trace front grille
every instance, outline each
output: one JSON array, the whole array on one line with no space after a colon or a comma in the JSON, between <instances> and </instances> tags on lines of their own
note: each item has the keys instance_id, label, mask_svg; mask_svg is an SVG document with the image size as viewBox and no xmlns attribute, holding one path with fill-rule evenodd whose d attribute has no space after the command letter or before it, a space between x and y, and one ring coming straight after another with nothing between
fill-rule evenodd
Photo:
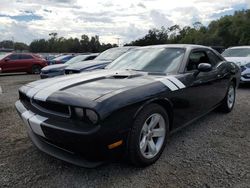
<instances>
[{"instance_id":1,"label":"front grille","mask_svg":"<svg viewBox=\"0 0 250 188\"><path fill-rule=\"evenodd\" d=\"M70 110L69 106L58 103L46 101L46 102L38 100L32 99L32 105L38 109L46 113L48 113L61 116L66 117L64 116L69 117L70 117Z\"/></svg>"},{"instance_id":2,"label":"front grille","mask_svg":"<svg viewBox=\"0 0 250 188\"><path fill-rule=\"evenodd\" d=\"M29 106L30 104L30 98L28 97L23 93L19 91L19 98L20 100L25 106Z\"/></svg>"},{"instance_id":3,"label":"front grille","mask_svg":"<svg viewBox=\"0 0 250 188\"><path fill-rule=\"evenodd\" d=\"M241 70L241 72L245 71L246 69L246 67L244 66L240 66Z\"/></svg>"},{"instance_id":4,"label":"front grille","mask_svg":"<svg viewBox=\"0 0 250 188\"><path fill-rule=\"evenodd\" d=\"M22 103L27 107L30 108L34 107L39 110L45 113L47 113L59 116L66 117L70 117L71 113L70 108L69 106L58 103L47 101L46 102L38 100L32 99L32 100L23 93L21 92L19 92L19 98Z\"/></svg>"},{"instance_id":5,"label":"front grille","mask_svg":"<svg viewBox=\"0 0 250 188\"><path fill-rule=\"evenodd\" d=\"M80 73L80 71L78 70L65 70L65 74L71 74Z\"/></svg>"}]
</instances>

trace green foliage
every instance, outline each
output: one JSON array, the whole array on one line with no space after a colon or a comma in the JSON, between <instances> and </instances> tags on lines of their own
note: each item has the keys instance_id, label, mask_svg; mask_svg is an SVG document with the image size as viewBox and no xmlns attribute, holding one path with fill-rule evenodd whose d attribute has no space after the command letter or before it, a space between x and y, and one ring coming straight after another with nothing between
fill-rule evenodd
<instances>
[{"instance_id":1,"label":"green foliage","mask_svg":"<svg viewBox=\"0 0 250 188\"><path fill-rule=\"evenodd\" d=\"M225 46L225 47L241 45L250 45L250 10L244 10L242 11L235 11L234 15L221 17L219 20L213 21L206 27L199 22L194 23L192 27L188 26L181 28L177 25L172 26L166 29L163 27L159 30L157 29L149 30L148 34L144 37L140 39L133 41L128 45L135 45L142 46L160 44L182 43L185 44L198 44L212 46Z\"/></svg>"},{"instance_id":2,"label":"green foliage","mask_svg":"<svg viewBox=\"0 0 250 188\"><path fill-rule=\"evenodd\" d=\"M14 42L10 40L3 40L5 41L1 41L0 44L0 48L5 48L12 49L20 51L28 50L29 48L29 46L27 44L19 42Z\"/></svg>"},{"instance_id":3,"label":"green foliage","mask_svg":"<svg viewBox=\"0 0 250 188\"><path fill-rule=\"evenodd\" d=\"M30 45L30 51L35 53L40 52L56 52L61 53L65 52L70 53L93 52L100 52L105 50L109 48L115 47L118 45L112 44L100 44L98 36L94 36L90 38L86 35L82 35L80 39L76 38L72 38L72 37L67 39L63 37L58 38L58 34L56 33L51 33L49 34L50 38L48 40L42 39L32 41Z\"/></svg>"}]
</instances>

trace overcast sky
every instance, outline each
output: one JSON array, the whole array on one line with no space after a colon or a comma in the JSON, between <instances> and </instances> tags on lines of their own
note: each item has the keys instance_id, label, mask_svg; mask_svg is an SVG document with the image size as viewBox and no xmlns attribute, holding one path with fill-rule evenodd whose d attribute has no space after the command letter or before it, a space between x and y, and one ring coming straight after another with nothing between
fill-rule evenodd
<instances>
[{"instance_id":1,"label":"overcast sky","mask_svg":"<svg viewBox=\"0 0 250 188\"><path fill-rule=\"evenodd\" d=\"M33 39L48 38L48 34L52 32L57 32L59 36L68 37L79 37L83 34L91 35L99 35L101 42L107 42L116 43L118 36L124 42L129 42L145 35L150 28L158 28L162 26L168 27L174 24L178 24L182 26L189 25L197 21L199 21L206 25L212 20L217 19L224 15L230 15L236 10L240 10L249 8L250 0L160 0L1 0L0 5L0 40L12 40L30 43Z\"/></svg>"}]
</instances>

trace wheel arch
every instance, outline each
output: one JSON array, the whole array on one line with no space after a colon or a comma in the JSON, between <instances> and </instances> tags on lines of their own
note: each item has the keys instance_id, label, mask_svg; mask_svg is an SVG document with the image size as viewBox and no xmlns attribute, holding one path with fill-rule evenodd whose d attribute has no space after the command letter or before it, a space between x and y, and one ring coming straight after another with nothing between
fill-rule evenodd
<instances>
[{"instance_id":1,"label":"wheel arch","mask_svg":"<svg viewBox=\"0 0 250 188\"><path fill-rule=\"evenodd\" d=\"M133 118L135 118L145 106L149 105L147 104L155 103L159 105L164 108L164 109L167 113L169 117L169 130L171 131L173 127L173 119L174 115L173 110L173 105L169 99L165 98L154 98L156 99L152 99L147 101L143 103L144 104L140 106L136 112Z\"/></svg>"},{"instance_id":2,"label":"wheel arch","mask_svg":"<svg viewBox=\"0 0 250 188\"><path fill-rule=\"evenodd\" d=\"M33 62L35 63L32 63L30 69L30 73L34 72L33 71L33 67L37 66L41 68L40 69L44 68L41 66L42 65L37 62Z\"/></svg>"}]
</instances>

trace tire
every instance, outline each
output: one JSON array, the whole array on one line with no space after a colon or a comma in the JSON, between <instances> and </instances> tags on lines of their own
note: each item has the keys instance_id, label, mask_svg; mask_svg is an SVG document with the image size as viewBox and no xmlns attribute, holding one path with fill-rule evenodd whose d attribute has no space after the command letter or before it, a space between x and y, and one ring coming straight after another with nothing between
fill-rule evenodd
<instances>
[{"instance_id":1,"label":"tire","mask_svg":"<svg viewBox=\"0 0 250 188\"><path fill-rule=\"evenodd\" d=\"M141 112L136 116L134 123L129 135L128 139L127 152L129 160L134 166L144 167L154 163L158 160L162 153L166 144L169 131L169 120L168 115L164 108L157 104L153 103L143 108ZM159 120L157 124L156 123L151 131L149 127L153 122L157 122ZM158 132L156 131L158 128ZM157 138L157 134L159 134L158 136Z\"/></svg>"},{"instance_id":2,"label":"tire","mask_svg":"<svg viewBox=\"0 0 250 188\"><path fill-rule=\"evenodd\" d=\"M236 86L234 82L231 82L227 90L227 92L225 98L224 98L220 107L221 108L219 108L221 112L227 113L231 112L234 106L236 97Z\"/></svg>"},{"instance_id":3,"label":"tire","mask_svg":"<svg viewBox=\"0 0 250 188\"><path fill-rule=\"evenodd\" d=\"M40 74L41 70L41 66L37 65L33 65L32 68L32 72L30 73L35 74Z\"/></svg>"}]
</instances>

